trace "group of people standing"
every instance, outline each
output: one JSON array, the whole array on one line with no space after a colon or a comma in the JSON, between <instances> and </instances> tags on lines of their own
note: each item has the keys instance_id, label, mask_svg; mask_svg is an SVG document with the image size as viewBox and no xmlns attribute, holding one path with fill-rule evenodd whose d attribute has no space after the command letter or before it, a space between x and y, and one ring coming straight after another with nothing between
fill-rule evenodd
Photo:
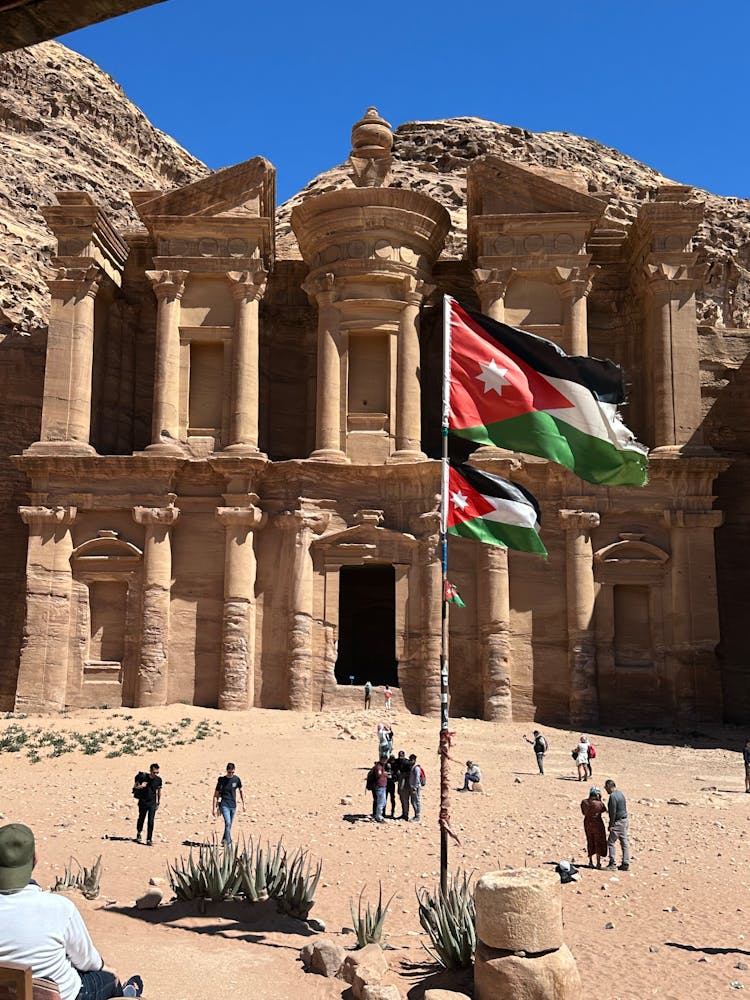
<instances>
[{"instance_id":1,"label":"group of people standing","mask_svg":"<svg viewBox=\"0 0 750 1000\"><path fill-rule=\"evenodd\" d=\"M602 800L602 793L598 787L591 786L588 797L581 801L580 807L584 818L584 829L590 867L602 868L602 860L608 858L607 869L616 869L616 846L620 843L623 859L618 870L628 871L630 866L630 854L628 832L629 823L625 796L612 779L608 779L604 785L608 798L607 805ZM592 777L594 771L590 762L596 758L596 751L586 735L582 734L577 745L571 753L577 769L578 782ZM523 739L533 746L539 773L544 776L544 757L549 748L548 740L537 730L533 730L533 740L524 734ZM610 829L605 830L603 817L606 811Z\"/></svg>"},{"instance_id":2,"label":"group of people standing","mask_svg":"<svg viewBox=\"0 0 750 1000\"><path fill-rule=\"evenodd\" d=\"M417 760L417 755L412 753L407 758L406 751L400 750L394 757L392 747L387 753L381 750L379 758L368 771L365 786L372 795L372 807L371 820L382 824L387 818L415 822L420 822L422 813L421 793L426 781L425 772ZM400 817L395 816L397 794L401 810ZM387 807L390 801L390 816L388 816ZM410 808L413 814L409 816Z\"/></svg>"}]
</instances>

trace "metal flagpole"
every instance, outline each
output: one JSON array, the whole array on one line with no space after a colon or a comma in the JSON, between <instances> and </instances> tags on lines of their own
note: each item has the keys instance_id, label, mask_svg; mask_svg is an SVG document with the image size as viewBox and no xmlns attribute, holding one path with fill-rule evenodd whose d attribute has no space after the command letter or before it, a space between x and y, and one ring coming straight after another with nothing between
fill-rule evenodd
<instances>
[{"instance_id":1,"label":"metal flagpole","mask_svg":"<svg viewBox=\"0 0 750 1000\"><path fill-rule=\"evenodd\" d=\"M442 447L441 470L440 537L442 568L440 682L440 740L439 744L441 792L440 813L440 884L442 893L447 895L448 877L448 821L449 809L448 796L449 792L448 759L449 738L448 734L449 704L448 615L446 593L448 562L447 537L447 522L449 471L448 443L450 404L450 356L451 352L450 299L444 294L443 299L443 374L442 397Z\"/></svg>"}]
</instances>

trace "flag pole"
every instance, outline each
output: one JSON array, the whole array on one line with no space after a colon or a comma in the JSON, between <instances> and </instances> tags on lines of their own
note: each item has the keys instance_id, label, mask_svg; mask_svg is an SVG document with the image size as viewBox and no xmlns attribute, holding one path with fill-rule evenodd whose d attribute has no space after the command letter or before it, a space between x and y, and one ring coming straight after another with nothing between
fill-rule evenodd
<instances>
[{"instance_id":1,"label":"flag pole","mask_svg":"<svg viewBox=\"0 0 750 1000\"><path fill-rule=\"evenodd\" d=\"M447 522L449 470L448 441L450 405L450 366L451 340L449 296L443 295L443 356L442 419L441 495L440 508L440 542L442 569L441 604L440 700L440 737L439 742L440 764L440 884L443 895L447 895L448 879L448 828L449 805L448 746L449 699L448 620L448 606L446 598L446 588L448 577Z\"/></svg>"}]
</instances>

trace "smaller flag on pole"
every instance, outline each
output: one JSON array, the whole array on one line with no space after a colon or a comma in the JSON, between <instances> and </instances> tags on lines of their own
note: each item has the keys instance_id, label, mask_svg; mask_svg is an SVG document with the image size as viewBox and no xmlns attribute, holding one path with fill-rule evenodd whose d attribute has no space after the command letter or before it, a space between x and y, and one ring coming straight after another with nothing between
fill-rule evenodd
<instances>
[{"instance_id":1,"label":"smaller flag on pole","mask_svg":"<svg viewBox=\"0 0 750 1000\"><path fill-rule=\"evenodd\" d=\"M462 599L456 587L449 580L445 580L445 596L444 598L447 603L451 603L463 608L465 607L465 603Z\"/></svg>"},{"instance_id":2,"label":"smaller flag on pole","mask_svg":"<svg viewBox=\"0 0 750 1000\"><path fill-rule=\"evenodd\" d=\"M449 476L447 532L489 544L499 545L521 551L532 552L547 557L547 552L539 535L540 515L538 502L529 492L517 484L469 465L450 466Z\"/></svg>"}]
</instances>

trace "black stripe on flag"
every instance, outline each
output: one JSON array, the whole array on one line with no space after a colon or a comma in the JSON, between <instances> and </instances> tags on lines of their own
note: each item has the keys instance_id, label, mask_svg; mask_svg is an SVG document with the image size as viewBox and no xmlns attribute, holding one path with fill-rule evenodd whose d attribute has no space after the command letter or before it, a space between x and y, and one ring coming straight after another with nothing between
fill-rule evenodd
<instances>
[{"instance_id":1,"label":"black stripe on flag","mask_svg":"<svg viewBox=\"0 0 750 1000\"><path fill-rule=\"evenodd\" d=\"M469 309L459 303L461 309L482 329L492 338L541 375L577 382L587 387L598 400L619 405L625 401L625 386L623 369L614 362L585 356L569 356L555 343L538 336L496 321L485 315Z\"/></svg>"},{"instance_id":2,"label":"black stripe on flag","mask_svg":"<svg viewBox=\"0 0 750 1000\"><path fill-rule=\"evenodd\" d=\"M516 483L490 473L481 471L474 467L466 464L451 464L479 494L507 500L531 506L535 510L537 523L541 525L541 511L537 500L528 490Z\"/></svg>"}]
</instances>

